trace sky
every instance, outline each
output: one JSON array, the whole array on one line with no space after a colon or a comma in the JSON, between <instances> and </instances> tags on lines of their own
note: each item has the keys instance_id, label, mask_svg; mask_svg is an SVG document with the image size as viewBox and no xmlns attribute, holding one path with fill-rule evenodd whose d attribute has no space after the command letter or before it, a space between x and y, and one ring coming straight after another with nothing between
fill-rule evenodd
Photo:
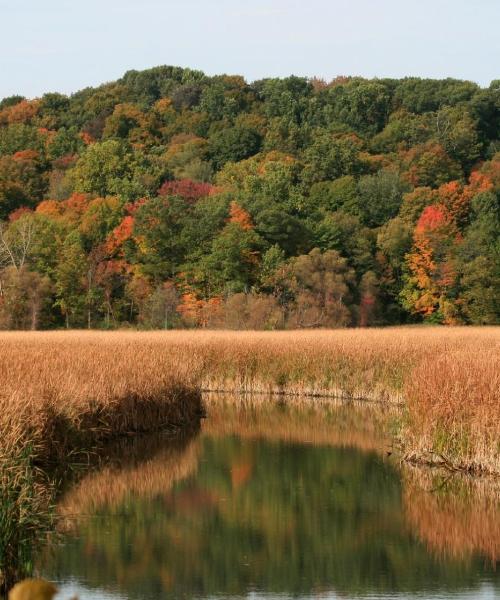
<instances>
[{"instance_id":1,"label":"sky","mask_svg":"<svg viewBox=\"0 0 500 600\"><path fill-rule=\"evenodd\" d=\"M139 0L0 0L0 98L15 94L33 98L52 91L68 93L116 79L129 69L142 69L164 64L200 69L209 74L241 74L249 81L268 77L295 75L331 79L339 75L359 75L367 77L453 77L475 81L483 86L500 77L500 0Z\"/></svg>"}]
</instances>

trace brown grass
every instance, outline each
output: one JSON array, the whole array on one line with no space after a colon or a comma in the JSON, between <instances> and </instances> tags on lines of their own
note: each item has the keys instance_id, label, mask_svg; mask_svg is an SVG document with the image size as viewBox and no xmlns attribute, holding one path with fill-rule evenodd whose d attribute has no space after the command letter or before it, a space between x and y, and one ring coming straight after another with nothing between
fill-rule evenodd
<instances>
[{"instance_id":1,"label":"brown grass","mask_svg":"<svg viewBox=\"0 0 500 600\"><path fill-rule=\"evenodd\" d=\"M199 408L198 389L233 392L361 398L399 403L408 400L409 420L403 438L409 456L415 459L437 456L426 451L439 452L460 467L500 472L500 460L495 440L498 430L498 377L496 365L500 356L500 329L495 327L471 328L401 327L374 329L266 332L183 331L161 332L74 332L6 333L0 335L0 429L15 441L26 429L39 454L58 454L57 443L64 447L68 431L98 436L144 430L189 420ZM466 449L458 453L455 432L468 432ZM454 434L437 446L435 432L444 429Z\"/></svg>"},{"instance_id":2,"label":"brown grass","mask_svg":"<svg viewBox=\"0 0 500 600\"><path fill-rule=\"evenodd\" d=\"M41 462L63 457L71 447L85 447L116 435L160 429L174 425L190 424L200 413L201 397L188 361L178 362L171 346L143 338L139 340L129 336L76 333L54 334L1 334L0 339L0 429L2 433L0 445L6 453L29 445L33 456Z\"/></svg>"},{"instance_id":3,"label":"brown grass","mask_svg":"<svg viewBox=\"0 0 500 600\"><path fill-rule=\"evenodd\" d=\"M475 349L458 350L433 358L427 357L421 361L411 374L405 389L405 396L408 409L408 422L402 433L406 446L408 459L429 460L433 462L442 462L445 466L474 472L479 471L500 472L500 359L498 349L485 347L480 352Z\"/></svg>"},{"instance_id":4,"label":"brown grass","mask_svg":"<svg viewBox=\"0 0 500 600\"><path fill-rule=\"evenodd\" d=\"M50 501L54 488L43 471L49 472L51 464L64 464L77 460L71 455L81 453L111 438L126 434L191 426L198 422L201 412L201 393L191 364L185 357L179 362L173 346L145 337L72 332L68 333L2 333L0 337L0 594L26 573L21 565L29 564L30 542L51 524Z\"/></svg>"},{"instance_id":5,"label":"brown grass","mask_svg":"<svg viewBox=\"0 0 500 600\"><path fill-rule=\"evenodd\" d=\"M416 532L419 537L436 555L461 559L476 554L488 557L494 566L500 558L500 481L481 478L472 478L466 475L456 474L450 478L449 473L436 473L427 469L417 468L407 468L404 472L403 498L406 518L410 531Z\"/></svg>"}]
</instances>

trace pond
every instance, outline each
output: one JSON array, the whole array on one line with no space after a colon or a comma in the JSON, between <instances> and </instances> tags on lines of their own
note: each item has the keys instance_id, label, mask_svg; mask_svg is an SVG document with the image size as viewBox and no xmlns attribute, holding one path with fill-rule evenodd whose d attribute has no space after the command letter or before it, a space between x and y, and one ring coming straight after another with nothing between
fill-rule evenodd
<instances>
[{"instance_id":1,"label":"pond","mask_svg":"<svg viewBox=\"0 0 500 600\"><path fill-rule=\"evenodd\" d=\"M498 490L490 491L488 485L453 480L447 475L402 468L385 433L387 421L385 409L350 404L286 403L269 400L251 403L231 398L210 399L200 434L189 439L148 438L131 440L108 465L89 474L65 493L59 504L60 530L36 558L36 573L59 584L62 599L77 593L80 599L247 598L257 599L316 598L440 598L500 598L500 570L498 566Z\"/></svg>"}]
</instances>

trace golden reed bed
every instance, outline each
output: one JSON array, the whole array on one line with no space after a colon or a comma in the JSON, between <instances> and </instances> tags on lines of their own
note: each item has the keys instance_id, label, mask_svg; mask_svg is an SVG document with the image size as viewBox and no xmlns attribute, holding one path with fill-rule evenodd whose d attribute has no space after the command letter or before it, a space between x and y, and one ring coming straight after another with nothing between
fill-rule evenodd
<instances>
[{"instance_id":1,"label":"golden reed bed","mask_svg":"<svg viewBox=\"0 0 500 600\"><path fill-rule=\"evenodd\" d=\"M500 368L500 328L397 327L384 329L323 330L272 332L177 331L165 332L48 332L0 334L0 429L15 440L26 428L42 453L55 448L52 439L65 438L54 434L68 427L81 432L122 433L188 420L198 412L196 393L199 389L251 393L271 393L358 398L405 404L405 426L402 430L405 451L410 458L453 463L461 468L479 471L500 472Z\"/></svg>"},{"instance_id":2,"label":"golden reed bed","mask_svg":"<svg viewBox=\"0 0 500 600\"><path fill-rule=\"evenodd\" d=\"M29 444L33 456L41 462L60 459L71 449L88 446L112 436L133 432L150 431L172 426L190 424L200 417L201 397L198 385L187 363L177 362L170 346L147 338L94 333L70 333L45 334L1 334L0 339L0 429L2 435L0 446L4 454Z\"/></svg>"}]
</instances>

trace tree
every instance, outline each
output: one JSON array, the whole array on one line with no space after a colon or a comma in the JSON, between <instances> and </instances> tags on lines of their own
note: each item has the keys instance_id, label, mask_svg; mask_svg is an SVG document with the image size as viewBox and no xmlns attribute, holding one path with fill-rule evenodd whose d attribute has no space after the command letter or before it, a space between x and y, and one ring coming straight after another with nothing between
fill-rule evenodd
<instances>
[{"instance_id":1,"label":"tree","mask_svg":"<svg viewBox=\"0 0 500 600\"><path fill-rule=\"evenodd\" d=\"M335 117L340 121L347 124L360 133L373 134L381 130L385 126L389 112L390 102L390 94L386 86L381 82L353 79L342 85L332 87L329 91L329 101L333 103Z\"/></svg>"},{"instance_id":2,"label":"tree","mask_svg":"<svg viewBox=\"0 0 500 600\"><path fill-rule=\"evenodd\" d=\"M133 259L142 265L143 272L159 283L173 277L182 263L186 250L182 236L183 224L186 217L186 202L178 196L159 197L143 203L136 211L133 237L136 242L136 250Z\"/></svg>"},{"instance_id":3,"label":"tree","mask_svg":"<svg viewBox=\"0 0 500 600\"><path fill-rule=\"evenodd\" d=\"M359 157L359 143L355 138L349 137L335 137L332 135L324 132L315 136L313 143L304 151L304 160L305 166L302 175L303 180L306 185L311 185L319 181L332 180L347 175L354 175L359 173L361 168Z\"/></svg>"},{"instance_id":4,"label":"tree","mask_svg":"<svg viewBox=\"0 0 500 600\"><path fill-rule=\"evenodd\" d=\"M33 246L36 230L36 223L32 214L28 212L15 221L10 223L8 226L0 222L0 268L8 266L13 268L15 271L19 271L24 267L28 260Z\"/></svg>"},{"instance_id":5,"label":"tree","mask_svg":"<svg viewBox=\"0 0 500 600\"><path fill-rule=\"evenodd\" d=\"M100 197L111 196L120 196L126 199L131 199L140 195L144 190L135 176L136 162L132 154L123 143L117 140L107 140L100 143L95 143L88 146L79 159L72 173L75 181L75 191L87 193Z\"/></svg>"},{"instance_id":6,"label":"tree","mask_svg":"<svg viewBox=\"0 0 500 600\"><path fill-rule=\"evenodd\" d=\"M11 156L0 157L0 218L6 218L10 212L23 206L34 207L42 198L47 188L48 180L38 153L33 150L22 150Z\"/></svg>"},{"instance_id":7,"label":"tree","mask_svg":"<svg viewBox=\"0 0 500 600\"><path fill-rule=\"evenodd\" d=\"M105 198L95 198L89 202L85 210L80 217L79 230L82 235L82 240L86 247L91 248L103 243L112 231L117 227L121 220L123 203L120 199L116 197L109 196Z\"/></svg>"},{"instance_id":8,"label":"tree","mask_svg":"<svg viewBox=\"0 0 500 600\"><path fill-rule=\"evenodd\" d=\"M209 153L207 140L191 134L180 134L173 137L168 148L164 158L167 166L175 179L179 180L186 179L190 179L201 182L210 182L212 175L212 167L208 161Z\"/></svg>"},{"instance_id":9,"label":"tree","mask_svg":"<svg viewBox=\"0 0 500 600\"><path fill-rule=\"evenodd\" d=\"M275 297L271 296L252 294L237 293L228 297L221 308L221 314L220 321L224 328L240 330L273 330L283 326L283 312Z\"/></svg>"},{"instance_id":10,"label":"tree","mask_svg":"<svg viewBox=\"0 0 500 600\"><path fill-rule=\"evenodd\" d=\"M147 133L145 130L147 126L147 121L143 112L135 105L128 103L116 105L112 114L106 120L102 138L117 138L137 143L147 139Z\"/></svg>"},{"instance_id":11,"label":"tree","mask_svg":"<svg viewBox=\"0 0 500 600\"><path fill-rule=\"evenodd\" d=\"M460 164L449 156L441 145L431 141L425 144L415 146L407 152L402 154L402 166L406 173L405 175L408 181L414 186L421 186L437 187L451 180L456 180L462 178L462 170Z\"/></svg>"},{"instance_id":12,"label":"tree","mask_svg":"<svg viewBox=\"0 0 500 600\"><path fill-rule=\"evenodd\" d=\"M272 245L277 244L284 251L287 256L293 256L309 249L311 234L304 222L300 219L276 208L269 208L258 212L256 216L256 230L261 237L268 243Z\"/></svg>"},{"instance_id":13,"label":"tree","mask_svg":"<svg viewBox=\"0 0 500 600\"><path fill-rule=\"evenodd\" d=\"M179 325L180 321L180 317L177 308L180 303L180 296L173 281L167 281L162 284L158 285L154 291L149 295L139 316L141 325L154 329L170 329Z\"/></svg>"},{"instance_id":14,"label":"tree","mask_svg":"<svg viewBox=\"0 0 500 600\"><path fill-rule=\"evenodd\" d=\"M199 182L188 179L180 179L182 180L166 181L161 187L157 193L161 196L179 196L183 198L190 204L194 204L201 198L208 196L214 192L216 188L208 183Z\"/></svg>"},{"instance_id":15,"label":"tree","mask_svg":"<svg viewBox=\"0 0 500 600\"><path fill-rule=\"evenodd\" d=\"M465 171L469 171L478 159L481 152L481 146L475 122L467 109L460 107L443 107L436 114L434 125L436 133L436 138L451 158L457 161L461 164Z\"/></svg>"},{"instance_id":16,"label":"tree","mask_svg":"<svg viewBox=\"0 0 500 600\"><path fill-rule=\"evenodd\" d=\"M202 286L208 296L249 291L256 281L259 263L259 256L263 243L260 237L253 228L246 229L236 222L229 222L213 240L210 253L206 256L201 258L195 277L197 283Z\"/></svg>"},{"instance_id":17,"label":"tree","mask_svg":"<svg viewBox=\"0 0 500 600\"><path fill-rule=\"evenodd\" d=\"M419 115L407 112L406 110L399 110L392 113L389 117L388 122L384 129L371 139L370 146L374 151L383 152L395 152L401 149L408 150L412 147L428 142L433 133L432 124L431 119L429 115Z\"/></svg>"},{"instance_id":18,"label":"tree","mask_svg":"<svg viewBox=\"0 0 500 600\"><path fill-rule=\"evenodd\" d=\"M88 305L88 297L89 288L87 275L88 271L87 258L83 248L81 239L77 232L72 232L65 240L61 248L55 274L56 304L60 309L65 321L67 328L83 326L85 322L85 310Z\"/></svg>"},{"instance_id":19,"label":"tree","mask_svg":"<svg viewBox=\"0 0 500 600\"><path fill-rule=\"evenodd\" d=\"M425 207L434 203L435 199L433 191L430 187L416 187L410 192L403 194L403 198L399 213L399 215L404 222L407 223L413 227L416 223Z\"/></svg>"},{"instance_id":20,"label":"tree","mask_svg":"<svg viewBox=\"0 0 500 600\"><path fill-rule=\"evenodd\" d=\"M402 273L402 268L406 254L410 251L412 243L412 224L406 222L399 216L390 220L381 227L377 236L377 247L381 249L384 254L387 258L397 277L399 279Z\"/></svg>"},{"instance_id":21,"label":"tree","mask_svg":"<svg viewBox=\"0 0 500 600\"><path fill-rule=\"evenodd\" d=\"M397 172L388 170L382 170L374 175L367 175L361 178L358 185L358 213L363 223L370 227L378 227L392 218L396 216L401 205L404 192L408 191L409 186L402 180Z\"/></svg>"},{"instance_id":22,"label":"tree","mask_svg":"<svg viewBox=\"0 0 500 600\"><path fill-rule=\"evenodd\" d=\"M449 78L441 80L427 79L423 79L415 77L409 77L399 81L394 94L394 102L396 106L401 106L410 112L419 114L438 110L441 106L445 105L454 106L462 102L469 101L479 89L476 83L465 81L460 81L455 79Z\"/></svg>"},{"instance_id":23,"label":"tree","mask_svg":"<svg viewBox=\"0 0 500 600\"><path fill-rule=\"evenodd\" d=\"M500 320L500 206L498 195L491 191L481 192L473 197L471 204L472 217L471 222L465 231L464 239L459 249L458 258L458 269L460 277L460 294L459 301L463 315L468 322L475 324L498 324Z\"/></svg>"},{"instance_id":24,"label":"tree","mask_svg":"<svg viewBox=\"0 0 500 600\"><path fill-rule=\"evenodd\" d=\"M166 66L141 71L131 70L118 80L67 95L52 93L31 101L16 95L0 102L0 268L48 277L56 299L49 320L41 309L40 325L117 326L123 323L161 326L165 305L170 316L178 292L180 311L175 310L176 325L220 327L230 312L233 325L239 307L249 323L275 301L297 327L318 320L328 323L375 324L425 318L438 322L491 323L497 319L498 222L493 208L500 194L500 84L494 80L488 88L453 79L370 79L340 76L329 82L299 77L274 78L248 83L239 75L210 76L188 69ZM316 247L322 256L336 251L356 278L348 281L347 318L333 317L306 284L300 285L291 265Z\"/></svg>"},{"instance_id":25,"label":"tree","mask_svg":"<svg viewBox=\"0 0 500 600\"><path fill-rule=\"evenodd\" d=\"M333 212L340 210L350 214L358 214L360 202L358 196L358 191L356 179L351 175L340 177L332 181L324 181L316 183L311 186L307 203L307 208L312 211L316 210Z\"/></svg>"},{"instance_id":26,"label":"tree","mask_svg":"<svg viewBox=\"0 0 500 600\"><path fill-rule=\"evenodd\" d=\"M365 327L376 324L379 310L378 302L379 288L379 282L376 274L372 271L368 271L362 275L359 287L360 296L359 317L359 327Z\"/></svg>"},{"instance_id":27,"label":"tree","mask_svg":"<svg viewBox=\"0 0 500 600\"><path fill-rule=\"evenodd\" d=\"M24 266L20 268L11 266L0 270L0 329L28 329L35 330L41 326L46 326L51 322L47 314L49 309L52 289L50 279L30 270Z\"/></svg>"},{"instance_id":28,"label":"tree","mask_svg":"<svg viewBox=\"0 0 500 600\"><path fill-rule=\"evenodd\" d=\"M412 313L422 315L425 319L437 322L454 323L458 317L458 312L454 297L456 290L457 276L453 254L457 231L453 218L443 205L432 205L425 208L414 230L412 251L406 257L406 271L404 275L405 284L400 295L403 306Z\"/></svg>"},{"instance_id":29,"label":"tree","mask_svg":"<svg viewBox=\"0 0 500 600\"><path fill-rule=\"evenodd\" d=\"M234 127L221 130L211 136L209 142L209 152L216 170L222 168L226 162L236 162L247 158L257 153L260 149L262 140L260 134L253 129L241 126Z\"/></svg>"},{"instance_id":30,"label":"tree","mask_svg":"<svg viewBox=\"0 0 500 600\"><path fill-rule=\"evenodd\" d=\"M314 234L315 244L322 250L336 250L343 256L348 258L349 262L356 270L360 274L373 268L376 236L374 232L361 224L359 218L340 211L325 215L323 220L316 224L314 228Z\"/></svg>"},{"instance_id":31,"label":"tree","mask_svg":"<svg viewBox=\"0 0 500 600\"><path fill-rule=\"evenodd\" d=\"M350 286L354 284L354 272L349 267L346 259L341 257L338 252L329 250L323 253L316 248L308 254L292 259L285 274L287 280L286 284L294 295L294 301L289 309L287 322L289 327L305 328L318 327L336 327L348 325L351 321L351 313L348 306L350 295Z\"/></svg>"}]
</instances>

